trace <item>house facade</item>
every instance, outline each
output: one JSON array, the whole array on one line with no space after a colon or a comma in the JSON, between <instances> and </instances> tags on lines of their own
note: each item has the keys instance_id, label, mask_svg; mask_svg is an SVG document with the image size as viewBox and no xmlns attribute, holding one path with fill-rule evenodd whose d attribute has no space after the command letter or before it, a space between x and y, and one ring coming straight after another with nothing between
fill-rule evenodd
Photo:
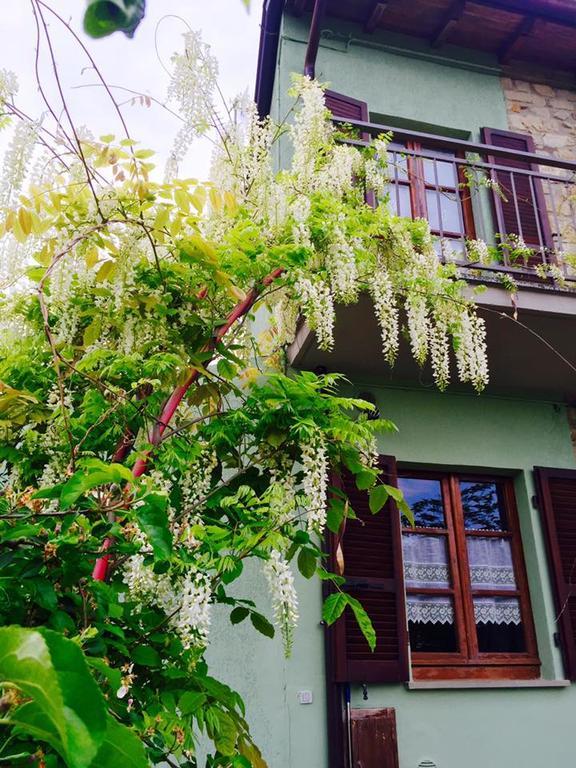
<instances>
[{"instance_id":1,"label":"house facade","mask_svg":"<svg viewBox=\"0 0 576 768\"><path fill-rule=\"evenodd\" d=\"M335 117L356 127L355 139L364 142L384 131L391 131L389 203L398 215L427 218L436 239L439 259L454 261L471 286L485 285L477 300L486 321L491 383L482 396L455 385L442 395L434 389L431 371L418 369L406 351L392 371L379 356L379 333L368 298L338 311L333 352L319 351L313 334L303 325L288 355L294 368L345 372L351 382L349 392L373 399L382 415L397 424L399 433L382 437L382 476L402 489L416 516L413 528L391 504L376 518L369 513L365 494L348 487L358 519L327 544L334 568L342 570L348 590L366 606L379 637L373 654L352 622L344 618L329 630L321 625L322 591L316 582L300 581L301 616L292 659L283 659L281 645L257 638L241 626L239 650L224 649L216 642L211 652L223 676L244 695L254 733L271 768L558 768L575 764L576 738L576 601L571 584L576 582L576 281L570 258L576 253L576 5L570 0L354 0L267 0L264 5L256 94L260 112L281 120L289 108L290 73L303 71L328 84L327 104ZM500 261L476 259L469 242L480 240L500 249ZM257 595L264 587L255 573L249 586ZM280 145L277 163L287 162Z\"/></svg>"}]
</instances>

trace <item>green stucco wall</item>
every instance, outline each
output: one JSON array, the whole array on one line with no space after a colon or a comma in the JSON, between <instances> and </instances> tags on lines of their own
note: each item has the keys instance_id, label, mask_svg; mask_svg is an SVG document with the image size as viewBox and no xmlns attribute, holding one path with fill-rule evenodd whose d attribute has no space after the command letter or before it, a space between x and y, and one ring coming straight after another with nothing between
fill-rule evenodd
<instances>
[{"instance_id":1,"label":"green stucco wall","mask_svg":"<svg viewBox=\"0 0 576 768\"><path fill-rule=\"evenodd\" d=\"M575 467L565 408L549 403L460 395L442 395L431 391L382 388L369 382L357 382L353 389L372 390L382 414L396 422L400 432L386 436L380 445L382 452L394 454L400 462L461 468L513 470L515 474L517 499L544 679L562 678L561 663L553 644L554 616L538 512L531 506L533 465ZM576 688L415 691L399 686L369 686L369 700L363 703L360 690L352 691L355 706L396 707L401 768L416 768L422 759L433 760L439 768L553 768L572 765L576 747ZM224 616L214 627L210 658L218 675L243 693L256 740L262 745L270 768L328 768L324 692L323 630L320 625L321 599L318 584L300 581L300 623L291 660L284 661L280 642L262 639L248 626L241 625L232 632ZM244 592L256 597L261 608L270 610L262 575L252 572L245 577ZM299 690L312 690L315 699L312 705L300 705L296 699Z\"/></svg>"},{"instance_id":2,"label":"green stucco wall","mask_svg":"<svg viewBox=\"0 0 576 768\"><path fill-rule=\"evenodd\" d=\"M479 129L483 126L508 128L506 108L500 81L500 70L494 57L475 55L450 47L441 53L412 39L382 34L362 35L359 26L339 23L331 18L325 24L316 64L316 77L322 82L328 82L332 89L367 102L371 115L404 121L470 139L479 141ZM286 96L292 72L302 73L308 33L308 19L285 16L283 22L275 87L275 102L276 116L285 114L290 103ZM334 39L325 38L327 27Z\"/></svg>"}]
</instances>

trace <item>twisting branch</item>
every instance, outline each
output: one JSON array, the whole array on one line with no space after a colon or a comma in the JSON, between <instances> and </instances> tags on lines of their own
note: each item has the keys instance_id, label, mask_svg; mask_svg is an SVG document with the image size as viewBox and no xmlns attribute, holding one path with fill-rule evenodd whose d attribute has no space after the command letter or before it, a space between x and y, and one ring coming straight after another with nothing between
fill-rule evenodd
<instances>
[{"instance_id":1,"label":"twisting branch","mask_svg":"<svg viewBox=\"0 0 576 768\"><path fill-rule=\"evenodd\" d=\"M150 447L143 457L138 458L133 469L133 474L136 479L145 474L149 466L151 454L154 448L159 445L165 432L187 392L200 376L198 369L192 368L183 384L177 387L165 403L149 437ZM263 278L258 286L251 289L243 300L238 303L229 314L224 323L218 327L211 342L203 351L215 352L217 346L235 323L249 313L264 289L270 285L284 273L284 268L277 268ZM105 554L97 560L92 575L95 580L103 581L107 578L110 561L110 554ZM108 550L113 542L108 537L103 544L103 550Z\"/></svg>"}]
</instances>

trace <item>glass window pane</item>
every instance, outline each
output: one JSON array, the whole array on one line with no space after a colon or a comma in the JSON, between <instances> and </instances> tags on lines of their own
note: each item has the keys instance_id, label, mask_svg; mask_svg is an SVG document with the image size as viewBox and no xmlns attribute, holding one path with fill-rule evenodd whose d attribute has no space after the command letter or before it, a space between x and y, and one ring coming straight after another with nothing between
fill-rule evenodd
<instances>
[{"instance_id":1,"label":"glass window pane","mask_svg":"<svg viewBox=\"0 0 576 768\"><path fill-rule=\"evenodd\" d=\"M408 181L408 160L407 155L401 153L406 149L402 145L392 142L388 146L388 172L391 179L395 180Z\"/></svg>"},{"instance_id":2,"label":"glass window pane","mask_svg":"<svg viewBox=\"0 0 576 768\"><path fill-rule=\"evenodd\" d=\"M458 182L456 165L448 161L444 161L440 158L454 156L450 153L442 153L438 151L433 151L438 159L423 158L424 173L424 177L427 184L438 186L456 188ZM428 150L426 154L431 154Z\"/></svg>"},{"instance_id":3,"label":"glass window pane","mask_svg":"<svg viewBox=\"0 0 576 768\"><path fill-rule=\"evenodd\" d=\"M483 597L474 599L474 609L479 650L484 653L507 653L524 652L526 648L519 601L515 598L499 597Z\"/></svg>"},{"instance_id":4,"label":"glass window pane","mask_svg":"<svg viewBox=\"0 0 576 768\"><path fill-rule=\"evenodd\" d=\"M454 619L454 610L452 598L447 596L425 595L407 595L408 628L412 652L457 652L457 640Z\"/></svg>"},{"instance_id":5,"label":"glass window pane","mask_svg":"<svg viewBox=\"0 0 576 768\"><path fill-rule=\"evenodd\" d=\"M466 260L466 247L463 239L449 238L440 238L436 237L434 240L434 248L439 257L441 257L448 261L462 261Z\"/></svg>"},{"instance_id":6,"label":"glass window pane","mask_svg":"<svg viewBox=\"0 0 576 768\"><path fill-rule=\"evenodd\" d=\"M503 589L515 590L517 588L514 571L510 541L506 539L469 536L467 540L467 545L472 589L498 590Z\"/></svg>"},{"instance_id":7,"label":"glass window pane","mask_svg":"<svg viewBox=\"0 0 576 768\"><path fill-rule=\"evenodd\" d=\"M459 203L454 193L448 192L437 192L434 190L427 189L426 194L427 216L432 230L439 232L454 232L458 233L462 231L462 226L459 213ZM442 227L440 221L440 214L442 218Z\"/></svg>"},{"instance_id":8,"label":"glass window pane","mask_svg":"<svg viewBox=\"0 0 576 768\"><path fill-rule=\"evenodd\" d=\"M480 482L460 481L460 488L465 526L469 530L507 530L507 521L502 496L501 487L495 482Z\"/></svg>"},{"instance_id":9,"label":"glass window pane","mask_svg":"<svg viewBox=\"0 0 576 768\"><path fill-rule=\"evenodd\" d=\"M419 527L446 527L441 484L439 480L400 477L398 481L399 487L402 491L405 499L411 508L414 516L414 524ZM408 521L403 517L403 524L408 525Z\"/></svg>"},{"instance_id":10,"label":"glass window pane","mask_svg":"<svg viewBox=\"0 0 576 768\"><path fill-rule=\"evenodd\" d=\"M409 187L407 185L397 184L388 184L387 187L388 199L390 207L393 213L399 216L411 218L412 214L411 210L410 193Z\"/></svg>"},{"instance_id":11,"label":"glass window pane","mask_svg":"<svg viewBox=\"0 0 576 768\"><path fill-rule=\"evenodd\" d=\"M434 536L427 534L410 534L404 533L402 537L405 583L407 587L418 588L450 588L450 574L446 540L446 536Z\"/></svg>"}]
</instances>

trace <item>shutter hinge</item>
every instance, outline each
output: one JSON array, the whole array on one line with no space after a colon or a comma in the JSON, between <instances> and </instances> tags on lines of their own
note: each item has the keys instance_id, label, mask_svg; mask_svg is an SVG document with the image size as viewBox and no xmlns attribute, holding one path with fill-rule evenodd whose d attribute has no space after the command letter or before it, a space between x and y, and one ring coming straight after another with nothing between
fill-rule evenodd
<instances>
[{"instance_id":1,"label":"shutter hinge","mask_svg":"<svg viewBox=\"0 0 576 768\"><path fill-rule=\"evenodd\" d=\"M561 642L560 633L556 632L553 635L553 639L555 647L560 648L561 648Z\"/></svg>"},{"instance_id":2,"label":"shutter hinge","mask_svg":"<svg viewBox=\"0 0 576 768\"><path fill-rule=\"evenodd\" d=\"M534 509L538 510L539 512L540 508L539 497L535 494L531 496L531 503Z\"/></svg>"}]
</instances>

